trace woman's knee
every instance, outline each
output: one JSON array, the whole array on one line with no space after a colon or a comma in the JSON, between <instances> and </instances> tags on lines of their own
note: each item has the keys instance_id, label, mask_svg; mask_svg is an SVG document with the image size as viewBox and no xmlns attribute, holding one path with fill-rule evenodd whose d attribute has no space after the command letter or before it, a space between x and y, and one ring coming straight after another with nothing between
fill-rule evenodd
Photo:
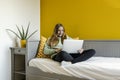
<instances>
[{"instance_id":1,"label":"woman's knee","mask_svg":"<svg viewBox=\"0 0 120 80\"><path fill-rule=\"evenodd\" d=\"M65 51L60 51L59 54L62 55L69 54Z\"/></svg>"},{"instance_id":2,"label":"woman's knee","mask_svg":"<svg viewBox=\"0 0 120 80\"><path fill-rule=\"evenodd\" d=\"M61 53L68 53L65 51L61 51Z\"/></svg>"},{"instance_id":3,"label":"woman's knee","mask_svg":"<svg viewBox=\"0 0 120 80\"><path fill-rule=\"evenodd\" d=\"M89 51L91 54L95 55L96 52L95 49L89 49Z\"/></svg>"},{"instance_id":4,"label":"woman's knee","mask_svg":"<svg viewBox=\"0 0 120 80\"><path fill-rule=\"evenodd\" d=\"M91 55L93 55L97 52L93 49L90 49L86 50L82 53L84 54Z\"/></svg>"},{"instance_id":5,"label":"woman's knee","mask_svg":"<svg viewBox=\"0 0 120 80\"><path fill-rule=\"evenodd\" d=\"M65 51L61 51L60 53L65 61L69 61L73 60L73 58L70 54Z\"/></svg>"}]
</instances>

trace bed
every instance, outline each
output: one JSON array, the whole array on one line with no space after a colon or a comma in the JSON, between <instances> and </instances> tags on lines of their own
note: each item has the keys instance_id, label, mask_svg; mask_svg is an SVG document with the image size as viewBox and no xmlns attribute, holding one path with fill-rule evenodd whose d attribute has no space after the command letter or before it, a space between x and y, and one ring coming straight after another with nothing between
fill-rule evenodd
<instances>
[{"instance_id":1,"label":"bed","mask_svg":"<svg viewBox=\"0 0 120 80\"><path fill-rule=\"evenodd\" d=\"M26 62L26 79L29 80L68 80L66 79L73 80L120 80L120 41L118 40L85 40L84 45L84 49L88 49L92 48L96 50L96 55L93 57L85 61L69 65L61 66L61 64L57 62L47 58L35 58L36 52L37 52L37 48L39 43L39 41L28 41L27 47Z\"/></svg>"}]
</instances>

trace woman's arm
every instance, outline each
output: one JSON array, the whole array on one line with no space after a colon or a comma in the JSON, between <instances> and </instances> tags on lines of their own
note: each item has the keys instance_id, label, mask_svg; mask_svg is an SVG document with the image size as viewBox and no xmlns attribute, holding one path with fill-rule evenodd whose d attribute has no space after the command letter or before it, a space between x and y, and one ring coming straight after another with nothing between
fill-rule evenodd
<instances>
[{"instance_id":1,"label":"woman's arm","mask_svg":"<svg viewBox=\"0 0 120 80\"><path fill-rule=\"evenodd\" d=\"M48 44L50 38L49 37L45 44L44 48L44 52L43 50L44 54L49 55L51 55L55 53L55 49L52 49Z\"/></svg>"},{"instance_id":2,"label":"woman's arm","mask_svg":"<svg viewBox=\"0 0 120 80\"><path fill-rule=\"evenodd\" d=\"M44 50L44 54L49 55L51 55L55 53L55 49L49 48L51 47L47 45L49 44L45 43Z\"/></svg>"}]
</instances>

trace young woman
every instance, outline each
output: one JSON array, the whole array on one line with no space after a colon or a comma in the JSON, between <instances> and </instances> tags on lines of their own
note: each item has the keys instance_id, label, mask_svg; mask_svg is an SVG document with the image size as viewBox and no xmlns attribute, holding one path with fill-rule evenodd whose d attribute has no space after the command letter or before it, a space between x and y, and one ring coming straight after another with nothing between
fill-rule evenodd
<instances>
[{"instance_id":1,"label":"young woman","mask_svg":"<svg viewBox=\"0 0 120 80\"><path fill-rule=\"evenodd\" d=\"M84 61L88 59L94 55L95 54L95 50L93 49L86 50L80 49L79 48L78 53L74 54L68 54L67 52L63 51L62 52L62 47L64 39L72 39L70 37L66 35L65 30L62 24L56 24L56 25L53 32L52 36L49 38L48 39L45 45L44 50L44 54L49 55L50 55L52 59L59 62L66 61L71 61L69 62L74 63Z\"/></svg>"}]
</instances>

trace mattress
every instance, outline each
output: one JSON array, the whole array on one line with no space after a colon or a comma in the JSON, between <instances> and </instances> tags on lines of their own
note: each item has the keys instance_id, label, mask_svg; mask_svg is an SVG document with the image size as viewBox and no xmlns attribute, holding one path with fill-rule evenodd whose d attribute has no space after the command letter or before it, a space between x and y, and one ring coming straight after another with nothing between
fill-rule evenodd
<instances>
[{"instance_id":1,"label":"mattress","mask_svg":"<svg viewBox=\"0 0 120 80\"><path fill-rule=\"evenodd\" d=\"M108 57L93 57L85 61L81 62L80 62L73 64L63 66L62 67L60 63L47 58L36 58L32 59L29 63L29 67L30 66L38 68L43 71L49 73L54 73L61 74L65 75L78 77L81 78L86 78L92 80L120 80L120 58Z\"/></svg>"}]
</instances>

